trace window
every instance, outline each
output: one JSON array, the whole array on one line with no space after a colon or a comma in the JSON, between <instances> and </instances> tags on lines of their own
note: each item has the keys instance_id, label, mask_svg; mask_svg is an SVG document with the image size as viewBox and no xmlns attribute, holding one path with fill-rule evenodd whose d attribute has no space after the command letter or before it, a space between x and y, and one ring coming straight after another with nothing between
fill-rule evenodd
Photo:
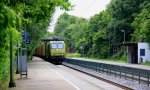
<instances>
[{"instance_id":1,"label":"window","mask_svg":"<svg viewBox=\"0 0 150 90\"><path fill-rule=\"evenodd\" d=\"M140 49L140 56L145 56L145 49Z\"/></svg>"},{"instance_id":2,"label":"window","mask_svg":"<svg viewBox=\"0 0 150 90\"><path fill-rule=\"evenodd\" d=\"M51 44L51 48L54 49L58 49L56 48L61 49L65 46L62 44Z\"/></svg>"},{"instance_id":3,"label":"window","mask_svg":"<svg viewBox=\"0 0 150 90\"><path fill-rule=\"evenodd\" d=\"M57 44L51 44L51 48L56 49L57 48Z\"/></svg>"},{"instance_id":4,"label":"window","mask_svg":"<svg viewBox=\"0 0 150 90\"><path fill-rule=\"evenodd\" d=\"M58 44L58 48L61 49L63 48L63 44Z\"/></svg>"}]
</instances>

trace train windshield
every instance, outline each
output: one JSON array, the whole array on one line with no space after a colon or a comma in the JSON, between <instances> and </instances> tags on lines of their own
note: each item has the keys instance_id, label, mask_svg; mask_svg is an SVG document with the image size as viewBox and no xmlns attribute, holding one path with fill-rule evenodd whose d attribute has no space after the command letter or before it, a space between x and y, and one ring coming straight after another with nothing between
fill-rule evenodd
<instances>
[{"instance_id":1,"label":"train windshield","mask_svg":"<svg viewBox=\"0 0 150 90\"><path fill-rule=\"evenodd\" d=\"M51 48L56 49L57 48L57 44L51 44Z\"/></svg>"},{"instance_id":2,"label":"train windshield","mask_svg":"<svg viewBox=\"0 0 150 90\"><path fill-rule=\"evenodd\" d=\"M63 44L58 44L58 48L61 49L63 48Z\"/></svg>"},{"instance_id":3,"label":"train windshield","mask_svg":"<svg viewBox=\"0 0 150 90\"><path fill-rule=\"evenodd\" d=\"M56 48L61 49L65 46L62 44L51 44L51 48L54 49L58 49Z\"/></svg>"}]
</instances>

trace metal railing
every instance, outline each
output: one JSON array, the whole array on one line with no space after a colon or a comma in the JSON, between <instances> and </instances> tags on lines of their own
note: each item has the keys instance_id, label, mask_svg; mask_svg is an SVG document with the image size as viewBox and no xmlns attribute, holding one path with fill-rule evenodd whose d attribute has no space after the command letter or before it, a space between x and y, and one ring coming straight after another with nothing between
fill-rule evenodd
<instances>
[{"instance_id":1,"label":"metal railing","mask_svg":"<svg viewBox=\"0 0 150 90\"><path fill-rule=\"evenodd\" d=\"M71 59L65 59L65 61L64 62L75 65L85 68L101 73L107 73L107 75L115 75L115 77L121 77L119 78L124 77L126 79L131 79L132 81L134 80L138 81L139 85L142 82L146 83L149 87L150 83L150 70L139 69L135 68L122 66L109 64L102 63L98 62L88 61L81 60Z\"/></svg>"}]
</instances>

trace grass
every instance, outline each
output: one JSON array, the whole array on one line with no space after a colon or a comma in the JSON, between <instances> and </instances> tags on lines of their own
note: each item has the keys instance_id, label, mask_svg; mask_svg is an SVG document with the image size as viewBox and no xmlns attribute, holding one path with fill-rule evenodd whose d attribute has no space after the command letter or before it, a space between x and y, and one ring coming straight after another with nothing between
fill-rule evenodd
<instances>
[{"instance_id":1,"label":"grass","mask_svg":"<svg viewBox=\"0 0 150 90\"><path fill-rule=\"evenodd\" d=\"M80 58L81 55L78 53L69 53L65 56L67 57L72 58Z\"/></svg>"},{"instance_id":2,"label":"grass","mask_svg":"<svg viewBox=\"0 0 150 90\"><path fill-rule=\"evenodd\" d=\"M70 54L71 53L67 54L67 57L72 58L80 58L84 59L97 60L102 61L115 62L123 63L127 63L127 60L124 60L120 59L122 60L114 59L103 59L95 57L80 57L82 56L78 53L72 53ZM150 62L146 62L141 65L143 65L150 66Z\"/></svg>"},{"instance_id":3,"label":"grass","mask_svg":"<svg viewBox=\"0 0 150 90\"><path fill-rule=\"evenodd\" d=\"M127 63L127 60L123 60L111 59L104 59L93 57L81 57L81 54L77 53L68 53L66 56L70 58L81 58L85 59L83 58L87 59L96 60L105 61L114 62L118 62Z\"/></svg>"},{"instance_id":4,"label":"grass","mask_svg":"<svg viewBox=\"0 0 150 90\"><path fill-rule=\"evenodd\" d=\"M9 85L9 80L5 80L0 86L0 90L9 90L9 87L8 89Z\"/></svg>"},{"instance_id":5,"label":"grass","mask_svg":"<svg viewBox=\"0 0 150 90\"><path fill-rule=\"evenodd\" d=\"M105 61L112 62L116 62L127 63L127 60L123 60L111 59L104 59L92 57L81 57L84 58L94 60Z\"/></svg>"},{"instance_id":6,"label":"grass","mask_svg":"<svg viewBox=\"0 0 150 90\"><path fill-rule=\"evenodd\" d=\"M150 62L146 62L144 63L143 64L143 65L150 66Z\"/></svg>"}]
</instances>

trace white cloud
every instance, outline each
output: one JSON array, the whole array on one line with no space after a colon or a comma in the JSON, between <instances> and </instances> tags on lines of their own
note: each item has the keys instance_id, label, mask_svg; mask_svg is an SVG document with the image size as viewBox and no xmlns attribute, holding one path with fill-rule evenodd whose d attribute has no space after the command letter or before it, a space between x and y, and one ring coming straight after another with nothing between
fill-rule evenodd
<instances>
[{"instance_id":1,"label":"white cloud","mask_svg":"<svg viewBox=\"0 0 150 90\"><path fill-rule=\"evenodd\" d=\"M75 15L76 16L85 18L89 18L94 15L99 13L101 11L105 9L107 5L110 1L111 0L85 0L87 1L83 0L71 0L69 1L74 2L72 3L76 5L76 6L73 11L71 11L67 12L71 15Z\"/></svg>"}]
</instances>

